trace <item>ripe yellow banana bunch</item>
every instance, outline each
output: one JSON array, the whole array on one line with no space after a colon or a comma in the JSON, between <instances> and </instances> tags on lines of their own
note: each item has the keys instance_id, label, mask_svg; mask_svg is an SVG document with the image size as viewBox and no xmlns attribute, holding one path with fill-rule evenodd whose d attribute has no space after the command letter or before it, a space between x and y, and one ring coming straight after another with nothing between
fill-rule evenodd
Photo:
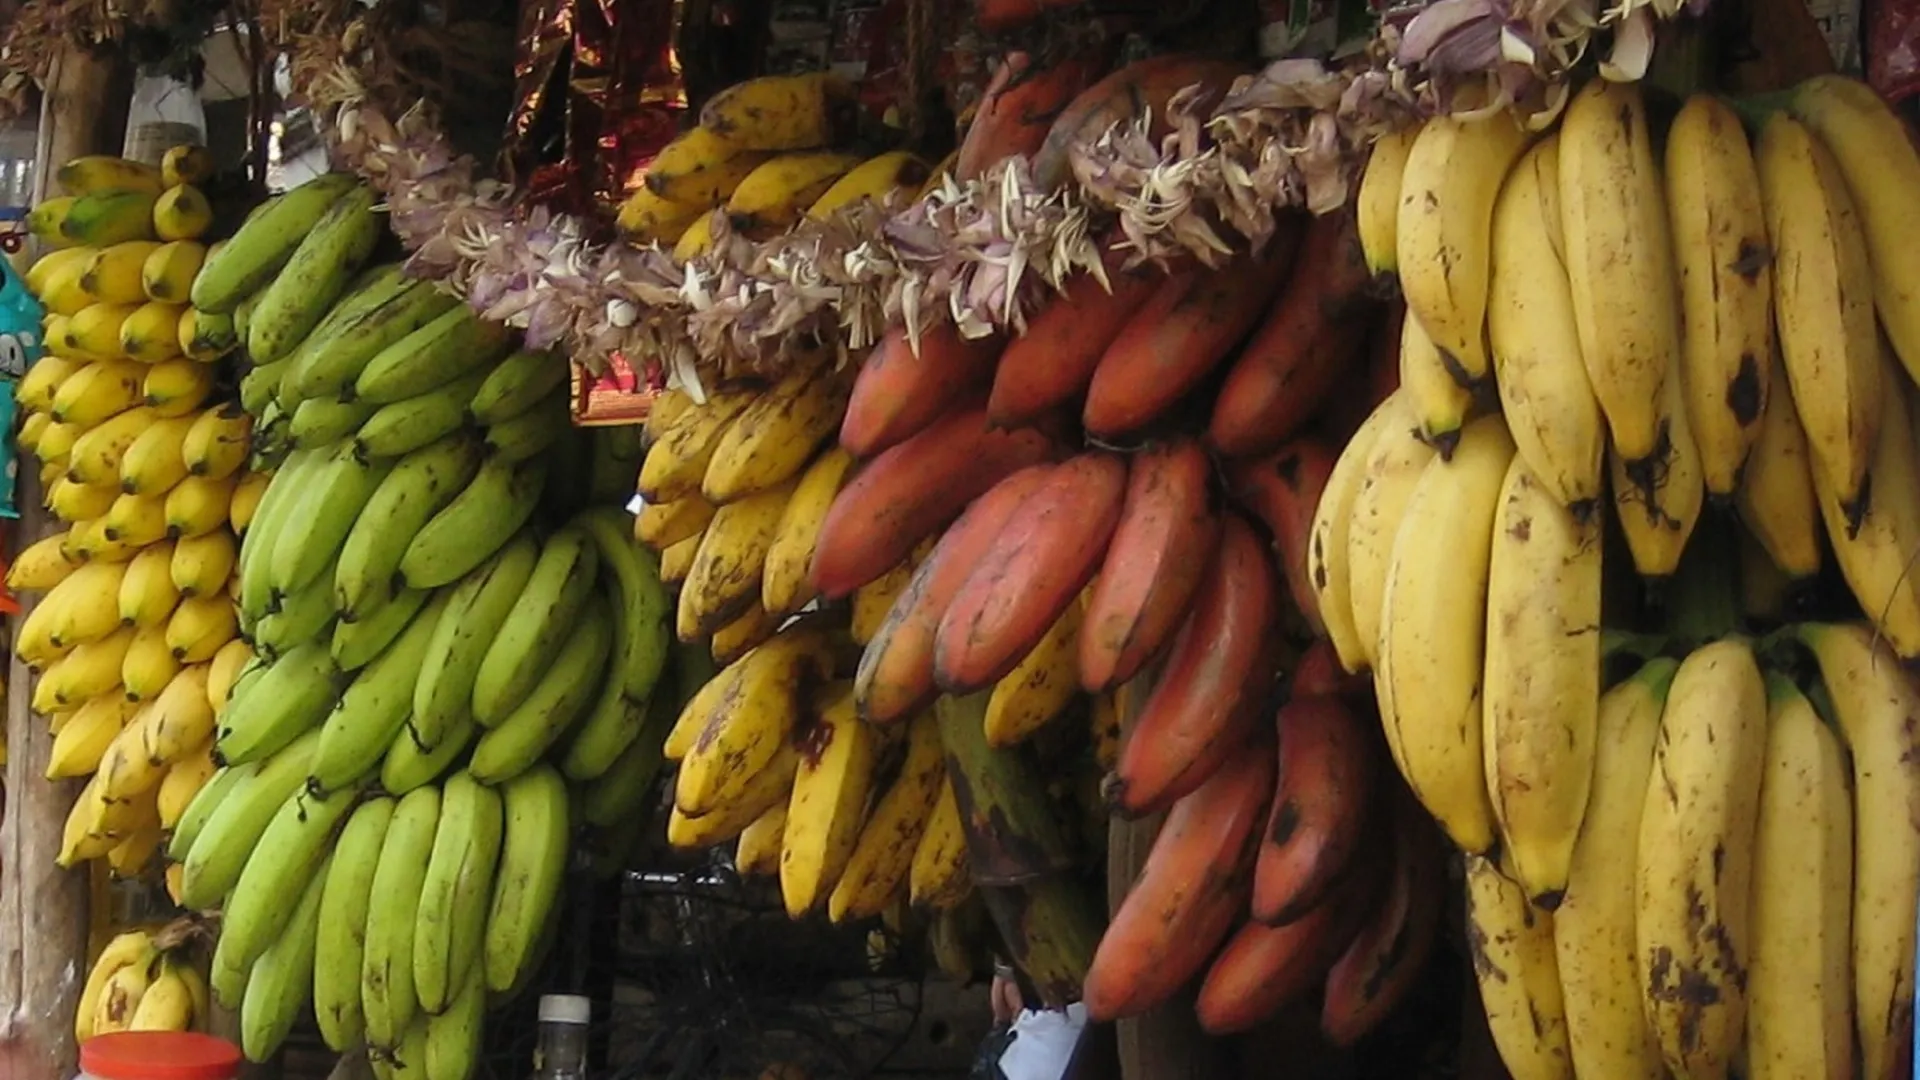
<instances>
[{"instance_id":1,"label":"ripe yellow banana bunch","mask_svg":"<svg viewBox=\"0 0 1920 1080\"><path fill-rule=\"evenodd\" d=\"M212 1014L206 974L185 948L163 948L157 943L182 936L170 929L154 934L135 929L112 938L90 970L75 1013L75 1034L79 1040L122 1031L203 1031Z\"/></svg>"}]
</instances>

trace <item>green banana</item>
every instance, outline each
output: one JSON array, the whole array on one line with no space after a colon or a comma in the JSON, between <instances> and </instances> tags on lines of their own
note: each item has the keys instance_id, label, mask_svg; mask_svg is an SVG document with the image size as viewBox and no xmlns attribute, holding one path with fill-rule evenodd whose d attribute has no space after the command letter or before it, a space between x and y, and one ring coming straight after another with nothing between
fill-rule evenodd
<instances>
[{"instance_id":1,"label":"green banana","mask_svg":"<svg viewBox=\"0 0 1920 1080\"><path fill-rule=\"evenodd\" d=\"M342 313L338 324L319 327L293 355L295 388L305 397L336 396L352 389L361 371L378 353L453 309L459 301L425 281L402 281L391 294L381 297L377 303Z\"/></svg>"},{"instance_id":2,"label":"green banana","mask_svg":"<svg viewBox=\"0 0 1920 1080\"><path fill-rule=\"evenodd\" d=\"M226 244L209 256L193 282L190 297L194 307L215 312L233 311L244 300L269 284L331 205L359 184L352 175L335 173L321 176L287 193L244 223ZM242 340L250 340L250 334L242 334Z\"/></svg>"},{"instance_id":3,"label":"green banana","mask_svg":"<svg viewBox=\"0 0 1920 1080\"><path fill-rule=\"evenodd\" d=\"M321 447L344 440L353 435L359 428L379 407L365 402L348 402L332 398L308 397L300 402L291 419L289 433L293 446L302 449Z\"/></svg>"},{"instance_id":4,"label":"green banana","mask_svg":"<svg viewBox=\"0 0 1920 1080\"><path fill-rule=\"evenodd\" d=\"M426 1013L416 1013L400 1035L397 1046L382 1057L373 1058L377 1080L426 1080L427 1043L430 1018ZM379 1069L386 1068L386 1076L380 1076Z\"/></svg>"},{"instance_id":5,"label":"green banana","mask_svg":"<svg viewBox=\"0 0 1920 1080\"><path fill-rule=\"evenodd\" d=\"M594 778L586 783L581 796L581 817L589 824L599 828L608 828L623 820L641 813L664 763L664 743L680 709L673 694L657 693L648 704L646 718L637 737Z\"/></svg>"},{"instance_id":6,"label":"green banana","mask_svg":"<svg viewBox=\"0 0 1920 1080\"><path fill-rule=\"evenodd\" d=\"M471 372L489 367L510 352L511 333L503 327L482 320L463 304L448 311L376 354L360 372L354 383L357 397L385 405L417 396Z\"/></svg>"},{"instance_id":7,"label":"green banana","mask_svg":"<svg viewBox=\"0 0 1920 1080\"><path fill-rule=\"evenodd\" d=\"M479 729L469 715L463 714L439 734L439 742L424 748L414 722L411 718L395 738L382 763L379 781L383 789L396 795L403 794L439 779L473 740Z\"/></svg>"},{"instance_id":8,"label":"green banana","mask_svg":"<svg viewBox=\"0 0 1920 1080\"><path fill-rule=\"evenodd\" d=\"M415 931L429 859L435 843L441 809L441 789L430 786L417 789L400 798L382 845L373 878L365 930L361 988L367 1040L377 1051L397 1048L420 1009L413 976Z\"/></svg>"},{"instance_id":9,"label":"green banana","mask_svg":"<svg viewBox=\"0 0 1920 1080\"><path fill-rule=\"evenodd\" d=\"M468 977L445 1011L428 1017L423 1058L425 1080L468 1080L478 1063L481 1049L486 1005L486 988L477 967Z\"/></svg>"},{"instance_id":10,"label":"green banana","mask_svg":"<svg viewBox=\"0 0 1920 1080\"><path fill-rule=\"evenodd\" d=\"M578 617L595 589L599 555L592 539L579 527L570 524L554 532L545 543L529 580L485 652L471 695L474 718L484 726L493 727L529 694L572 633Z\"/></svg>"},{"instance_id":11,"label":"green banana","mask_svg":"<svg viewBox=\"0 0 1920 1080\"><path fill-rule=\"evenodd\" d=\"M482 446L470 435L454 434L412 452L396 462L366 502L365 508L342 544L339 563L331 581L337 607L350 618L357 618L360 612L384 603L392 593L399 565L410 541L427 522L465 489L482 465Z\"/></svg>"},{"instance_id":12,"label":"green banana","mask_svg":"<svg viewBox=\"0 0 1920 1080\"><path fill-rule=\"evenodd\" d=\"M331 652L336 665L344 672L358 671L383 653L406 628L432 595L430 591L404 589L378 607L352 621L341 620L335 624L331 644Z\"/></svg>"},{"instance_id":13,"label":"green banana","mask_svg":"<svg viewBox=\"0 0 1920 1080\"><path fill-rule=\"evenodd\" d=\"M234 332L238 341L244 343L247 339L251 316L262 295L260 291L254 291L239 301L232 310ZM272 383L277 390L277 377Z\"/></svg>"},{"instance_id":14,"label":"green banana","mask_svg":"<svg viewBox=\"0 0 1920 1080\"><path fill-rule=\"evenodd\" d=\"M504 825L500 795L465 772L456 772L443 786L441 817L421 888L413 945L413 982L421 1007L431 1015L445 1010L470 973L480 966L489 896L499 858Z\"/></svg>"},{"instance_id":15,"label":"green banana","mask_svg":"<svg viewBox=\"0 0 1920 1080\"><path fill-rule=\"evenodd\" d=\"M620 510L602 508L586 511L574 520L588 530L601 554L602 565L612 570L619 591L614 609L614 645L610 669L621 677L608 679L568 748L560 768L574 780L591 780L607 768L638 736L647 718L647 704L661 680L670 651L670 600L659 578L658 557L632 540L631 518Z\"/></svg>"},{"instance_id":16,"label":"green banana","mask_svg":"<svg viewBox=\"0 0 1920 1080\"><path fill-rule=\"evenodd\" d=\"M106 248L125 242L151 239L153 231L153 210L158 197L155 193L133 190L106 190L80 195L74 202L61 222L60 233L70 242L97 248Z\"/></svg>"},{"instance_id":17,"label":"green banana","mask_svg":"<svg viewBox=\"0 0 1920 1080\"><path fill-rule=\"evenodd\" d=\"M257 680L240 692L239 686L220 718L215 748L227 764L243 764L273 755L305 733L317 728L337 699L339 674L325 646L313 642L295 648L268 665Z\"/></svg>"},{"instance_id":18,"label":"green banana","mask_svg":"<svg viewBox=\"0 0 1920 1080\"><path fill-rule=\"evenodd\" d=\"M613 637L610 604L596 594L580 615L558 653L529 694L478 740L468 768L479 781L490 784L504 782L532 766L574 723L605 679L617 677L606 670Z\"/></svg>"},{"instance_id":19,"label":"green banana","mask_svg":"<svg viewBox=\"0 0 1920 1080\"><path fill-rule=\"evenodd\" d=\"M239 604L243 620L251 624L272 611L274 605L268 567L282 527L317 465L325 459L320 451L294 450L286 459L272 478L243 537L236 564L241 583Z\"/></svg>"},{"instance_id":20,"label":"green banana","mask_svg":"<svg viewBox=\"0 0 1920 1080\"><path fill-rule=\"evenodd\" d=\"M360 1044L366 1035L361 996L361 981L366 923L372 900L373 879L382 846L397 804L394 798L380 797L364 801L354 812L340 833L325 882L319 913L320 922L312 984L314 1013L324 1043L339 1054Z\"/></svg>"},{"instance_id":21,"label":"green banana","mask_svg":"<svg viewBox=\"0 0 1920 1080\"><path fill-rule=\"evenodd\" d=\"M460 579L503 545L528 521L536 507L547 475L547 463L541 459L517 464L498 460L485 461L465 489L428 521L412 539L399 565L400 580L412 588L433 588Z\"/></svg>"},{"instance_id":22,"label":"green banana","mask_svg":"<svg viewBox=\"0 0 1920 1080\"><path fill-rule=\"evenodd\" d=\"M204 783L175 824L169 838L166 856L171 862L183 862L198 836L223 801L252 777L259 767L258 762L244 765L221 767Z\"/></svg>"},{"instance_id":23,"label":"green banana","mask_svg":"<svg viewBox=\"0 0 1920 1080\"><path fill-rule=\"evenodd\" d=\"M281 934L255 959L244 990L240 1018L242 1051L251 1062L265 1063L278 1051L312 997L322 895L332 857L323 855L320 867L309 878Z\"/></svg>"},{"instance_id":24,"label":"green banana","mask_svg":"<svg viewBox=\"0 0 1920 1080\"><path fill-rule=\"evenodd\" d=\"M260 618L255 625L251 635L254 646L262 655L272 658L282 656L299 645L324 639L328 635L335 612L330 576L324 573L281 600L278 609Z\"/></svg>"},{"instance_id":25,"label":"green banana","mask_svg":"<svg viewBox=\"0 0 1920 1080\"><path fill-rule=\"evenodd\" d=\"M463 722L471 723L473 690L481 666L530 579L540 557L540 547L523 531L480 567L470 572L452 589L447 613L438 626L416 683L411 724L420 744L437 748L444 734Z\"/></svg>"},{"instance_id":26,"label":"green banana","mask_svg":"<svg viewBox=\"0 0 1920 1080\"><path fill-rule=\"evenodd\" d=\"M353 441L356 454L369 459L397 458L459 431L467 424L467 407L484 377L484 373L471 373L416 396L379 407L360 428Z\"/></svg>"},{"instance_id":27,"label":"green banana","mask_svg":"<svg viewBox=\"0 0 1920 1080\"><path fill-rule=\"evenodd\" d=\"M267 287L249 322L248 352L258 362L269 362L288 357L329 311L370 256L384 232L384 219L374 211L376 196L370 187L361 183L333 203L300 242L284 266Z\"/></svg>"},{"instance_id":28,"label":"green banana","mask_svg":"<svg viewBox=\"0 0 1920 1080\"><path fill-rule=\"evenodd\" d=\"M243 1007L244 993L251 971L251 967L240 967L220 964L217 954L209 963L209 985L214 1001L231 1012L237 1012Z\"/></svg>"},{"instance_id":29,"label":"green banana","mask_svg":"<svg viewBox=\"0 0 1920 1080\"><path fill-rule=\"evenodd\" d=\"M570 849L569 795L564 779L550 766L542 763L520 774L501 788L505 822L499 870L486 925L483 951L485 988L500 994L509 991L520 979L532 959L540 935L561 888Z\"/></svg>"},{"instance_id":30,"label":"green banana","mask_svg":"<svg viewBox=\"0 0 1920 1080\"><path fill-rule=\"evenodd\" d=\"M593 428L591 441L590 500L593 505L623 506L630 499L646 446L643 427L639 425L613 425Z\"/></svg>"},{"instance_id":31,"label":"green banana","mask_svg":"<svg viewBox=\"0 0 1920 1080\"><path fill-rule=\"evenodd\" d=\"M389 648L359 672L324 724L310 774L310 785L319 790L337 790L351 785L377 767L406 721L421 660L447 602L444 593L427 603Z\"/></svg>"},{"instance_id":32,"label":"green banana","mask_svg":"<svg viewBox=\"0 0 1920 1080\"><path fill-rule=\"evenodd\" d=\"M316 876L315 869L330 851L335 828L355 804L359 792L348 789L324 794L301 788L288 797L273 814L222 907L222 926L217 948L230 964L251 965L286 928L293 911L287 901Z\"/></svg>"},{"instance_id":33,"label":"green banana","mask_svg":"<svg viewBox=\"0 0 1920 1080\"><path fill-rule=\"evenodd\" d=\"M309 488L292 512L303 527L280 533L267 569L275 597L285 596L317 578L339 552L351 528L372 495L391 468L391 463L363 463L344 447L334 451L310 479Z\"/></svg>"},{"instance_id":34,"label":"green banana","mask_svg":"<svg viewBox=\"0 0 1920 1080\"><path fill-rule=\"evenodd\" d=\"M543 401L552 393L570 382L570 366L567 360L552 353L536 350L521 350L510 355L492 370L474 395L470 408L474 421L484 425L497 424L514 417Z\"/></svg>"},{"instance_id":35,"label":"green banana","mask_svg":"<svg viewBox=\"0 0 1920 1080\"><path fill-rule=\"evenodd\" d=\"M517 415L489 426L486 430L486 442L493 453L513 461L526 460L547 450L572 428L572 419L566 395L556 394Z\"/></svg>"},{"instance_id":36,"label":"green banana","mask_svg":"<svg viewBox=\"0 0 1920 1080\"><path fill-rule=\"evenodd\" d=\"M312 353L316 337L331 338L349 324L416 284L405 276L404 263L391 262L372 265L359 272L347 285L338 301L331 305L319 322L289 357L299 360ZM316 396L303 389L302 396ZM321 395L337 391L320 391Z\"/></svg>"},{"instance_id":37,"label":"green banana","mask_svg":"<svg viewBox=\"0 0 1920 1080\"><path fill-rule=\"evenodd\" d=\"M285 359L268 363L258 364L250 368L242 378L239 387L239 398L243 409L256 417L264 418L267 409L277 403L280 386L291 366Z\"/></svg>"},{"instance_id":38,"label":"green banana","mask_svg":"<svg viewBox=\"0 0 1920 1080\"><path fill-rule=\"evenodd\" d=\"M212 811L183 862L180 904L191 911L217 908L239 879L246 864L279 807L302 789L318 734L302 737L263 763Z\"/></svg>"}]
</instances>

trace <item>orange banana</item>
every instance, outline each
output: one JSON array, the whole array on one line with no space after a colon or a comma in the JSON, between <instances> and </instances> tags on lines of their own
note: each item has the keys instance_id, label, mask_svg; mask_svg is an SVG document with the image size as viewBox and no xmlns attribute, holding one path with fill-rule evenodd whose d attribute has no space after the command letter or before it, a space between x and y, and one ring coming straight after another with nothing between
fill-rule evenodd
<instances>
[{"instance_id":1,"label":"orange banana","mask_svg":"<svg viewBox=\"0 0 1920 1080\"><path fill-rule=\"evenodd\" d=\"M1273 925L1289 924L1321 904L1335 884L1349 871L1369 820L1374 778L1373 746L1352 710L1335 697L1294 696L1279 712L1276 722L1279 739L1278 777L1273 811L1257 857L1252 909L1254 919Z\"/></svg>"},{"instance_id":2,"label":"orange banana","mask_svg":"<svg viewBox=\"0 0 1920 1080\"><path fill-rule=\"evenodd\" d=\"M973 341L964 340L951 322L942 322L920 335L918 355L913 350L905 328L897 326L887 332L866 359L855 380L840 431L840 445L858 458L869 458L928 427L959 398L991 376L1003 340L996 337Z\"/></svg>"},{"instance_id":3,"label":"orange banana","mask_svg":"<svg viewBox=\"0 0 1920 1080\"><path fill-rule=\"evenodd\" d=\"M1325 636L1315 593L1308 577L1308 559L1313 517L1339 454L1317 438L1301 438L1262 458L1237 463L1229 473L1229 492L1268 528L1293 601L1318 636Z\"/></svg>"}]
</instances>

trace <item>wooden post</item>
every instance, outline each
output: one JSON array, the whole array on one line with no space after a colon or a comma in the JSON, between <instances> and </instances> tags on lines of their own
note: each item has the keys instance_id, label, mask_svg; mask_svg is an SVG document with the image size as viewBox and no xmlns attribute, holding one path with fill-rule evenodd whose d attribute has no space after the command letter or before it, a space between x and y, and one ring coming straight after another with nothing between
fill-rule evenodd
<instances>
[{"instance_id":1,"label":"wooden post","mask_svg":"<svg viewBox=\"0 0 1920 1080\"><path fill-rule=\"evenodd\" d=\"M8 651L5 717L8 753L4 823L0 823L0 1076L12 1080L66 1080L77 1072L72 1013L87 969L88 875L56 867L65 820L79 786L77 782L53 783L43 778L53 738L29 707L35 677ZM46 197L57 164L85 153L119 153L130 94L130 71L123 61L71 48L54 59L42 100L34 200ZM15 500L21 514L10 549L14 552L54 530L42 508L36 468L26 461L18 471Z\"/></svg>"}]
</instances>

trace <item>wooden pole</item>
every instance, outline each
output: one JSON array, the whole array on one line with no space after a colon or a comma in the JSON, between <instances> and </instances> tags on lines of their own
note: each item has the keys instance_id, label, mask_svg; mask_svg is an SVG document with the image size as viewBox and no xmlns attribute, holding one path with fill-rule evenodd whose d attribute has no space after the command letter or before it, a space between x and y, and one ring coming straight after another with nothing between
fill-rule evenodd
<instances>
[{"instance_id":1,"label":"wooden pole","mask_svg":"<svg viewBox=\"0 0 1920 1080\"><path fill-rule=\"evenodd\" d=\"M53 738L29 707L35 677L8 651L5 718L8 752L4 822L0 822L0 1076L12 1080L66 1080L77 1072L72 1016L86 968L89 920L87 874L56 867L65 820L79 786L77 782L49 782L43 778ZM45 87L36 157L35 202L46 196L57 164L84 153L119 153L130 96L130 69L122 60L70 49L55 58ZM54 530L42 508L36 468L19 468L14 498L21 515L10 548L14 552Z\"/></svg>"}]
</instances>

